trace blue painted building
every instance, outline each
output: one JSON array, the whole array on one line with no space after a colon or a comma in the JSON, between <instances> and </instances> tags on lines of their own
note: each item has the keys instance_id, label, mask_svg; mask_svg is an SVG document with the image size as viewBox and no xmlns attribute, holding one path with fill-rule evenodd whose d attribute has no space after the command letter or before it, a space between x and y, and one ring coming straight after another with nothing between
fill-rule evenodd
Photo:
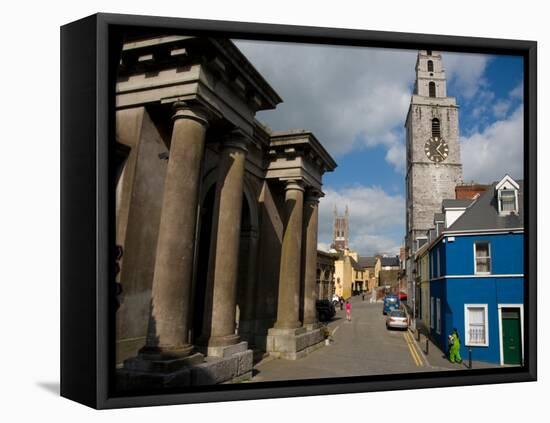
<instances>
[{"instance_id":1,"label":"blue painted building","mask_svg":"<svg viewBox=\"0 0 550 423\"><path fill-rule=\"evenodd\" d=\"M431 336L443 351L447 351L447 337L456 327L461 340L461 355L464 360L468 355L468 349L472 347L472 360L499 364L521 364L523 357L524 254L523 193L523 181L517 182L507 175L474 200L444 200L442 207L445 220L442 226L434 229L433 241L429 248L430 260L429 323Z\"/></svg>"}]
</instances>

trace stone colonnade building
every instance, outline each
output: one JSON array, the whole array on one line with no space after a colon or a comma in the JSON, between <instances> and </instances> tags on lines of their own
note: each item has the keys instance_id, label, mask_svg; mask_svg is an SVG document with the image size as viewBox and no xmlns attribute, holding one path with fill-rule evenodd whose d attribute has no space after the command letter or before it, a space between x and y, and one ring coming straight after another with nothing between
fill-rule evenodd
<instances>
[{"instance_id":1,"label":"stone colonnade building","mask_svg":"<svg viewBox=\"0 0 550 423\"><path fill-rule=\"evenodd\" d=\"M334 277L335 273L335 261L338 260L338 254L318 250L317 255L317 279L318 299L332 299L335 292L335 281Z\"/></svg>"},{"instance_id":2,"label":"stone colonnade building","mask_svg":"<svg viewBox=\"0 0 550 423\"><path fill-rule=\"evenodd\" d=\"M252 367L252 347L286 358L297 358L323 342L316 318L318 206L324 172L333 170L337 165L313 134L304 130L274 133L254 119L257 111L274 109L282 100L230 40L181 36L156 36L147 38L128 39L123 43L116 93L116 142L119 165L116 192L116 242L124 248L119 277L123 289L116 321L117 362L125 364L119 372L122 385L130 387L145 383L153 387L216 383L250 376Z\"/></svg>"}]
</instances>

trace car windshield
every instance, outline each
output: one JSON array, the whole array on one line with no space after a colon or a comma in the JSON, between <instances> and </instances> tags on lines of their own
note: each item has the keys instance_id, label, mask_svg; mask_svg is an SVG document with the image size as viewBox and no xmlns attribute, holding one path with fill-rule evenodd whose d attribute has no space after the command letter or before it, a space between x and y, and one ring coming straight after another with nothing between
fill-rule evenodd
<instances>
[{"instance_id":1,"label":"car windshield","mask_svg":"<svg viewBox=\"0 0 550 423\"><path fill-rule=\"evenodd\" d=\"M387 299L386 297L386 302L390 303L394 303L398 300L394 297L388 297Z\"/></svg>"},{"instance_id":2,"label":"car windshield","mask_svg":"<svg viewBox=\"0 0 550 423\"><path fill-rule=\"evenodd\" d=\"M390 314L391 317L405 317L405 313L403 311L395 310L397 311L392 311Z\"/></svg>"}]
</instances>

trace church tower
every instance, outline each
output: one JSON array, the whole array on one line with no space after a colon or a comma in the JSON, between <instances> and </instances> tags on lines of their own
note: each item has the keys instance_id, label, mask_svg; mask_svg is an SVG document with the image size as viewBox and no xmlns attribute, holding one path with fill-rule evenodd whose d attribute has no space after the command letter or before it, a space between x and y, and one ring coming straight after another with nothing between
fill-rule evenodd
<instances>
[{"instance_id":1,"label":"church tower","mask_svg":"<svg viewBox=\"0 0 550 423\"><path fill-rule=\"evenodd\" d=\"M405 124L407 164L406 169L406 240L407 254L410 258L426 236L426 232L434 226L434 213L440 212L442 199L455 199L455 186L462 183L462 166L460 154L458 115L458 109L455 98L447 96L446 78L440 51L420 50L417 57L415 86Z\"/></svg>"},{"instance_id":2,"label":"church tower","mask_svg":"<svg viewBox=\"0 0 550 423\"><path fill-rule=\"evenodd\" d=\"M344 216L339 216L336 206L334 208L333 233L333 241L331 247L336 250L342 251L349 248L349 210L346 205L345 210Z\"/></svg>"}]
</instances>

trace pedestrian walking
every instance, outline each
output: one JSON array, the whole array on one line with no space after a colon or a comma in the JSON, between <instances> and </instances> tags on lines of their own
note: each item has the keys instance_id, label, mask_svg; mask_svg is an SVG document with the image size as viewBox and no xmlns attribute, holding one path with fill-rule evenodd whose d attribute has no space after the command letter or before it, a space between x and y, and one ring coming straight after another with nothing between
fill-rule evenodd
<instances>
[{"instance_id":1,"label":"pedestrian walking","mask_svg":"<svg viewBox=\"0 0 550 423\"><path fill-rule=\"evenodd\" d=\"M365 299L365 294L363 290L362 297L362 301L366 300Z\"/></svg>"},{"instance_id":2,"label":"pedestrian walking","mask_svg":"<svg viewBox=\"0 0 550 423\"><path fill-rule=\"evenodd\" d=\"M340 310L343 310L344 301L343 297L340 297L339 304L340 302Z\"/></svg>"},{"instance_id":3,"label":"pedestrian walking","mask_svg":"<svg viewBox=\"0 0 550 423\"><path fill-rule=\"evenodd\" d=\"M463 363L460 355L460 338L456 328L453 328L453 332L449 336L449 361L452 363Z\"/></svg>"},{"instance_id":4,"label":"pedestrian walking","mask_svg":"<svg viewBox=\"0 0 550 423\"><path fill-rule=\"evenodd\" d=\"M346 302L346 312L347 320L350 321L351 321L351 304L348 299Z\"/></svg>"}]
</instances>

